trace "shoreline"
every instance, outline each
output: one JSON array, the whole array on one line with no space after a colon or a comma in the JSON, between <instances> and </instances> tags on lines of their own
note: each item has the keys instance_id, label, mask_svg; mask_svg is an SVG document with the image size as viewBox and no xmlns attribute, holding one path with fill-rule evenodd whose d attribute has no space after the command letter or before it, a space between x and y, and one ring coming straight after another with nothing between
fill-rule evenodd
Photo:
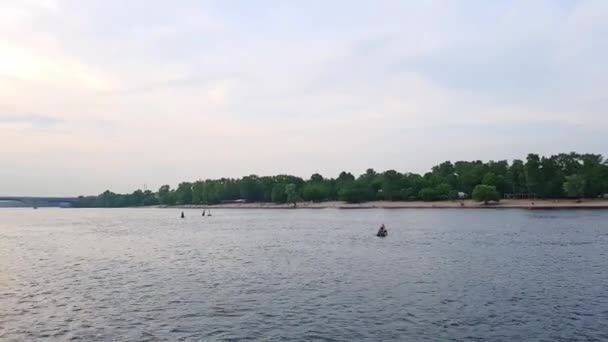
<instances>
[{"instance_id":1,"label":"shoreline","mask_svg":"<svg viewBox=\"0 0 608 342\"><path fill-rule=\"evenodd\" d=\"M608 209L608 199L590 199L579 201L568 199L546 200L518 200L509 199L487 205L470 200L464 200L462 206L460 201L437 201L433 202L413 201L377 201L362 203L350 203L335 201L321 202L317 203L309 202L298 202L296 207L290 204L280 204L260 202L252 203L231 203L212 205L189 205L155 206L159 208L204 209L343 209L347 210L358 209L531 209Z\"/></svg>"}]
</instances>

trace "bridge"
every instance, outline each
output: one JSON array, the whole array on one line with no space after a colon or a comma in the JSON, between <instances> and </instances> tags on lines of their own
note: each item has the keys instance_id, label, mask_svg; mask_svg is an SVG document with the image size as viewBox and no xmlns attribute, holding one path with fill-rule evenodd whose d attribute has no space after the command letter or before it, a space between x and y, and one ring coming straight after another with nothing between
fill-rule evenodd
<instances>
[{"instance_id":1,"label":"bridge","mask_svg":"<svg viewBox=\"0 0 608 342\"><path fill-rule=\"evenodd\" d=\"M79 200L77 197L39 197L17 196L0 196L0 202L15 202L22 203L22 206L39 207L71 207L76 206Z\"/></svg>"}]
</instances>

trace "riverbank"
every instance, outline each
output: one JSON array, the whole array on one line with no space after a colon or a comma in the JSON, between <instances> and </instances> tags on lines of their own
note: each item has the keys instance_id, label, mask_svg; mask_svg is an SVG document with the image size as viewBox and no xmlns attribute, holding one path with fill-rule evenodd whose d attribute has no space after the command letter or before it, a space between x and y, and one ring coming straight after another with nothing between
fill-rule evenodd
<instances>
[{"instance_id":1,"label":"riverbank","mask_svg":"<svg viewBox=\"0 0 608 342\"><path fill-rule=\"evenodd\" d=\"M608 200L604 199L590 199L579 201L568 199L561 199L557 200L502 200L497 203L493 203L486 205L471 200L459 201L438 201L434 202L412 201L377 201L362 203L349 203L337 201L315 203L311 202L301 202L297 203L296 209L371 209L375 208L394 209L427 209L455 208L462 209L576 209L608 209ZM228 203L230 204L206 205L192 205L162 206L163 207L177 208L222 209L292 209L294 205L286 204L264 203Z\"/></svg>"}]
</instances>

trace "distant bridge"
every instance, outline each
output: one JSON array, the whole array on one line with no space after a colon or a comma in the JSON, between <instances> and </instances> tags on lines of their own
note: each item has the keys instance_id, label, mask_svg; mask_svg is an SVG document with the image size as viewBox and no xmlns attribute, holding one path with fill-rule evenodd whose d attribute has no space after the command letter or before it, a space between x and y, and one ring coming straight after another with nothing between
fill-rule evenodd
<instances>
[{"instance_id":1,"label":"distant bridge","mask_svg":"<svg viewBox=\"0 0 608 342\"><path fill-rule=\"evenodd\" d=\"M0 196L0 202L21 202L24 206L39 207L73 207L78 203L79 199L76 197L40 197L18 196Z\"/></svg>"}]
</instances>

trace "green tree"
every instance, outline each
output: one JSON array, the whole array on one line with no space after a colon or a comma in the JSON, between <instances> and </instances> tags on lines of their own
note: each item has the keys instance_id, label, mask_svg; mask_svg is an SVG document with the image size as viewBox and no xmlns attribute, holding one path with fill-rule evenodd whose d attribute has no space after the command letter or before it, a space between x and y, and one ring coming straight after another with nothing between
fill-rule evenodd
<instances>
[{"instance_id":1,"label":"green tree","mask_svg":"<svg viewBox=\"0 0 608 342\"><path fill-rule=\"evenodd\" d=\"M488 185L496 187L496 188L499 193L500 194L504 194L506 191L507 186L506 185L506 181L505 176L501 175L497 175L493 172L489 172L484 175L482 182L483 185Z\"/></svg>"},{"instance_id":2,"label":"green tree","mask_svg":"<svg viewBox=\"0 0 608 342\"><path fill-rule=\"evenodd\" d=\"M158 193L159 202L162 204L166 205L170 205L175 204L175 198L172 193L169 185L164 185L159 188Z\"/></svg>"},{"instance_id":3,"label":"green tree","mask_svg":"<svg viewBox=\"0 0 608 342\"><path fill-rule=\"evenodd\" d=\"M374 198L374 191L371 185L361 181L354 181L356 182L349 183L341 187L338 194L340 200L350 203L359 203L375 199Z\"/></svg>"},{"instance_id":4,"label":"green tree","mask_svg":"<svg viewBox=\"0 0 608 342\"><path fill-rule=\"evenodd\" d=\"M370 168L356 179L351 173L341 172L337 178L325 178L316 172L308 180L288 175L281 175L260 177L252 175L237 179L228 178L200 180L193 183L182 181L174 191L169 185L162 185L156 192L138 190L127 194L117 194L108 190L97 196L79 197L78 205L85 207L115 207L149 205L160 203L165 205L199 203L217 204L225 200L243 199L256 202L295 203L302 195L305 200L319 201L340 199L349 202L364 202L378 199L391 200L439 200L455 198L458 192L471 194L478 185L494 187L498 193L498 198L507 193L518 194L534 194L553 199L564 195L573 196L598 197L608 192L608 162L599 154L580 154L571 152L550 156L528 155L526 161L514 160L511 165L506 161L458 161L453 164L447 161L433 167L431 171L423 175L392 170L379 173Z\"/></svg>"},{"instance_id":5,"label":"green tree","mask_svg":"<svg viewBox=\"0 0 608 342\"><path fill-rule=\"evenodd\" d=\"M578 174L580 171L582 166L581 157L579 154L572 152L568 154L564 153L561 153L556 156L555 157L558 164L563 173L567 175L571 175Z\"/></svg>"},{"instance_id":6,"label":"green tree","mask_svg":"<svg viewBox=\"0 0 608 342\"><path fill-rule=\"evenodd\" d=\"M600 176L602 180L603 178L603 186L602 195L608 194L608 160L605 160L603 164L601 165L600 170Z\"/></svg>"},{"instance_id":7,"label":"green tree","mask_svg":"<svg viewBox=\"0 0 608 342\"><path fill-rule=\"evenodd\" d=\"M249 202L262 202L264 199L264 187L259 177L255 175L250 175L243 178L240 182L240 193L242 198Z\"/></svg>"},{"instance_id":8,"label":"green tree","mask_svg":"<svg viewBox=\"0 0 608 342\"><path fill-rule=\"evenodd\" d=\"M540 171L542 182L540 188L541 189L540 196L546 198L557 198L563 196L563 190L564 176L558 164L556 155L549 157L542 157L540 164Z\"/></svg>"},{"instance_id":9,"label":"green tree","mask_svg":"<svg viewBox=\"0 0 608 342\"><path fill-rule=\"evenodd\" d=\"M381 175L381 189L382 199L392 201L392 200L401 199L400 192L402 188L402 175L394 170L388 170Z\"/></svg>"},{"instance_id":10,"label":"green tree","mask_svg":"<svg viewBox=\"0 0 608 342\"><path fill-rule=\"evenodd\" d=\"M457 188L459 185L459 180L458 175L454 166L450 161L446 161L432 168L432 174L440 178L442 180L438 183L445 182L452 188Z\"/></svg>"},{"instance_id":11,"label":"green tree","mask_svg":"<svg viewBox=\"0 0 608 342\"><path fill-rule=\"evenodd\" d=\"M528 191L530 193L542 196L543 190L543 181L542 177L541 168L540 157L536 154L529 154L525 166L525 173Z\"/></svg>"},{"instance_id":12,"label":"green tree","mask_svg":"<svg viewBox=\"0 0 608 342\"><path fill-rule=\"evenodd\" d=\"M580 175L576 175L567 176L565 181L563 185L564 191L568 197L578 198L584 196L585 186L585 178Z\"/></svg>"},{"instance_id":13,"label":"green tree","mask_svg":"<svg viewBox=\"0 0 608 342\"><path fill-rule=\"evenodd\" d=\"M482 182L483 185L487 185L496 187L498 182L497 176L494 173L490 172L484 175Z\"/></svg>"},{"instance_id":14,"label":"green tree","mask_svg":"<svg viewBox=\"0 0 608 342\"><path fill-rule=\"evenodd\" d=\"M204 197L205 189L205 182L204 182L200 180L195 182L194 182L192 186L192 203L194 204L198 204L205 203L205 195Z\"/></svg>"},{"instance_id":15,"label":"green tree","mask_svg":"<svg viewBox=\"0 0 608 342\"><path fill-rule=\"evenodd\" d=\"M118 199L116 194L108 190L106 190L106 191L99 195L95 201L93 206L100 207L115 207Z\"/></svg>"},{"instance_id":16,"label":"green tree","mask_svg":"<svg viewBox=\"0 0 608 342\"><path fill-rule=\"evenodd\" d=\"M287 201L287 197L285 184L281 183L277 183L279 184L275 184L272 190L271 197L272 202L277 203L286 203Z\"/></svg>"},{"instance_id":17,"label":"green tree","mask_svg":"<svg viewBox=\"0 0 608 342\"><path fill-rule=\"evenodd\" d=\"M499 194L495 186L485 185L477 185L474 189L472 195L473 199L479 202L484 202L484 204L488 204L489 201L499 201L500 199Z\"/></svg>"},{"instance_id":18,"label":"green tree","mask_svg":"<svg viewBox=\"0 0 608 342\"><path fill-rule=\"evenodd\" d=\"M424 201L434 201L438 199L437 194L434 188L427 187L420 190L418 194L418 197Z\"/></svg>"},{"instance_id":19,"label":"green tree","mask_svg":"<svg viewBox=\"0 0 608 342\"><path fill-rule=\"evenodd\" d=\"M445 200L450 199L450 194L452 190L451 186L447 183L443 183L438 185L434 188L434 191L437 199L441 200Z\"/></svg>"},{"instance_id":20,"label":"green tree","mask_svg":"<svg viewBox=\"0 0 608 342\"><path fill-rule=\"evenodd\" d=\"M143 194L144 196L142 200L141 205L147 206L156 205L159 203L158 199L152 191L148 190L145 190Z\"/></svg>"},{"instance_id":21,"label":"green tree","mask_svg":"<svg viewBox=\"0 0 608 342\"><path fill-rule=\"evenodd\" d=\"M339 175L337 179L338 182L344 183L353 182L355 179L355 177L350 173L342 171Z\"/></svg>"},{"instance_id":22,"label":"green tree","mask_svg":"<svg viewBox=\"0 0 608 342\"><path fill-rule=\"evenodd\" d=\"M455 169L459 179L460 184L458 189L466 193L471 193L475 186L482 183L483 178L487 171L485 166L482 161L466 162L460 161L455 163Z\"/></svg>"},{"instance_id":23,"label":"green tree","mask_svg":"<svg viewBox=\"0 0 608 342\"><path fill-rule=\"evenodd\" d=\"M188 182L183 182L178 185L178 187L175 192L176 199L178 203L183 204L191 204L192 202L192 183Z\"/></svg>"},{"instance_id":24,"label":"green tree","mask_svg":"<svg viewBox=\"0 0 608 342\"><path fill-rule=\"evenodd\" d=\"M145 193L141 190L139 189L135 191L128 197L128 206L142 206L145 198Z\"/></svg>"},{"instance_id":25,"label":"green tree","mask_svg":"<svg viewBox=\"0 0 608 342\"><path fill-rule=\"evenodd\" d=\"M323 182L324 179L323 176L317 173L314 173L310 178L310 182L313 182L318 183Z\"/></svg>"},{"instance_id":26,"label":"green tree","mask_svg":"<svg viewBox=\"0 0 608 342\"><path fill-rule=\"evenodd\" d=\"M327 187L321 183L310 183L305 185L302 189L302 195L303 199L307 201L320 202L326 199L328 195Z\"/></svg>"},{"instance_id":27,"label":"green tree","mask_svg":"<svg viewBox=\"0 0 608 342\"><path fill-rule=\"evenodd\" d=\"M593 154L585 154L581 156L582 165L580 173L585 178L585 196L591 198L597 197L603 194L604 190L605 179L603 179L603 158L601 155Z\"/></svg>"},{"instance_id":28,"label":"green tree","mask_svg":"<svg viewBox=\"0 0 608 342\"><path fill-rule=\"evenodd\" d=\"M528 188L526 180L525 167L523 160L514 160L512 164L507 173L506 188L505 192L509 192L513 194L528 193Z\"/></svg>"},{"instance_id":29,"label":"green tree","mask_svg":"<svg viewBox=\"0 0 608 342\"><path fill-rule=\"evenodd\" d=\"M292 183L286 185L285 189L286 197L286 201L290 203L293 203L294 207L295 207L297 203L300 199L299 195L296 189L296 185Z\"/></svg>"},{"instance_id":30,"label":"green tree","mask_svg":"<svg viewBox=\"0 0 608 342\"><path fill-rule=\"evenodd\" d=\"M410 200L415 200L420 199L419 194L421 190L430 186L426 180L421 175L409 173L404 176L404 190L402 195L405 199Z\"/></svg>"}]
</instances>

